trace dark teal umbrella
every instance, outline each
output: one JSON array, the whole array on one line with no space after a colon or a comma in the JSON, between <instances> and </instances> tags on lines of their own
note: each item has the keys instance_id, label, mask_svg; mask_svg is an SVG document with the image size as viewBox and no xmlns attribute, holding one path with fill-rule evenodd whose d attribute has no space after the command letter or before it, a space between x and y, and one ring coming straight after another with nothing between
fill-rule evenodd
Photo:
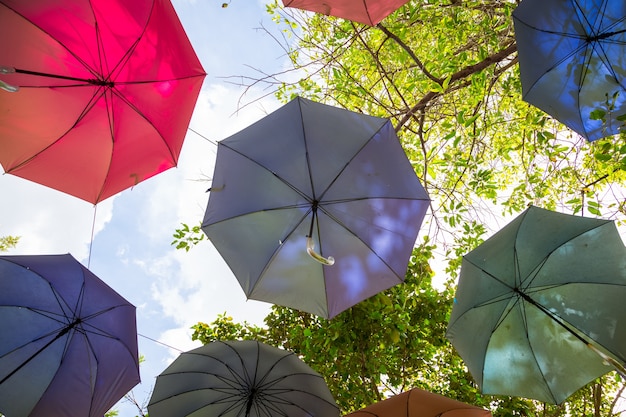
<instances>
[{"instance_id":1,"label":"dark teal umbrella","mask_svg":"<svg viewBox=\"0 0 626 417\"><path fill-rule=\"evenodd\" d=\"M294 353L252 340L236 341L215 341L196 349L183 353L166 369L158 377L148 407L150 417L339 417L339 410L322 376L313 370Z\"/></svg>"},{"instance_id":2,"label":"dark teal umbrella","mask_svg":"<svg viewBox=\"0 0 626 417\"><path fill-rule=\"evenodd\" d=\"M614 369L623 373L626 360L626 251L613 221L562 214L535 207L531 207L463 258L458 287L447 333L448 338L461 356L484 393L526 397L557 404L590 381Z\"/></svg>"}]
</instances>

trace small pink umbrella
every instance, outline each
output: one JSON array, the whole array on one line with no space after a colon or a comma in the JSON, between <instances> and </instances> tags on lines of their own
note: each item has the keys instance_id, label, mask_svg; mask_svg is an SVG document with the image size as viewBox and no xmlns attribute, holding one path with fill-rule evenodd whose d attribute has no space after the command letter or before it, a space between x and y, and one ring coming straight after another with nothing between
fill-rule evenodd
<instances>
[{"instance_id":1,"label":"small pink umbrella","mask_svg":"<svg viewBox=\"0 0 626 417\"><path fill-rule=\"evenodd\" d=\"M409 0L283 0L284 6L306 10L346 19L374 26L403 5Z\"/></svg>"}]
</instances>

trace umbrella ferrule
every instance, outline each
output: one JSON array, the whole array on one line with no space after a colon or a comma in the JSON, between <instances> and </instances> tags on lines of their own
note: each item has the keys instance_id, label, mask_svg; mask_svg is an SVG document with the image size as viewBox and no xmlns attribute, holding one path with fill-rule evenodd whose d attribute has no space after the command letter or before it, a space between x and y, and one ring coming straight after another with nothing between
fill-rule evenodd
<instances>
[{"instance_id":1,"label":"umbrella ferrule","mask_svg":"<svg viewBox=\"0 0 626 417\"><path fill-rule=\"evenodd\" d=\"M254 402L256 398L257 393L257 389L253 387L253 388L250 389L248 396L246 407L246 417L250 416L250 411Z\"/></svg>"},{"instance_id":2,"label":"umbrella ferrule","mask_svg":"<svg viewBox=\"0 0 626 417\"><path fill-rule=\"evenodd\" d=\"M618 31L608 32L598 34L593 36L587 36L586 41L590 43L593 42L609 38L616 35L626 32L626 30L622 30Z\"/></svg>"},{"instance_id":3,"label":"umbrella ferrule","mask_svg":"<svg viewBox=\"0 0 626 417\"><path fill-rule=\"evenodd\" d=\"M98 86L108 87L112 88L115 85L113 81L104 80L100 79L87 79L86 81L91 84Z\"/></svg>"}]
</instances>

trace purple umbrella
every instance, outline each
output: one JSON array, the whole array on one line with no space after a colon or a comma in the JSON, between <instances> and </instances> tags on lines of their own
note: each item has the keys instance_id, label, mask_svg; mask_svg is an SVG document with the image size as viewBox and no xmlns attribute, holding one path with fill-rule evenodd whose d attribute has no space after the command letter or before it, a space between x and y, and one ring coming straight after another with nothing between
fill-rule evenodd
<instances>
[{"instance_id":1,"label":"purple umbrella","mask_svg":"<svg viewBox=\"0 0 626 417\"><path fill-rule=\"evenodd\" d=\"M0 372L0 412L10 417L65 417L70 416L101 417L139 381L135 308L69 254L63 255L20 256L0 256Z\"/></svg>"},{"instance_id":2,"label":"purple umbrella","mask_svg":"<svg viewBox=\"0 0 626 417\"><path fill-rule=\"evenodd\" d=\"M357 303L403 281L418 232L429 204L429 199L403 149L389 120L350 111L297 97L281 108L240 132L219 142L211 192L202 227L238 279L248 298L274 303L330 318Z\"/></svg>"}]
</instances>

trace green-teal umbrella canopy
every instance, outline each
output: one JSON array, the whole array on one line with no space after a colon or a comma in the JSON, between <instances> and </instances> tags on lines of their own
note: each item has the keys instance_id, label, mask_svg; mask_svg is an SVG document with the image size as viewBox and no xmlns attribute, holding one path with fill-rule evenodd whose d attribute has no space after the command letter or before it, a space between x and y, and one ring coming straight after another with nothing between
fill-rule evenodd
<instances>
[{"instance_id":1,"label":"green-teal umbrella canopy","mask_svg":"<svg viewBox=\"0 0 626 417\"><path fill-rule=\"evenodd\" d=\"M531 206L510 223L463 258L458 285L447 333L448 338L464 360L483 393L526 397L558 405L582 386L615 368L622 373L626 359L626 250L613 221L562 214Z\"/></svg>"},{"instance_id":2,"label":"green-teal umbrella canopy","mask_svg":"<svg viewBox=\"0 0 626 417\"><path fill-rule=\"evenodd\" d=\"M322 376L315 372L294 353L252 340L237 341L215 341L196 349L183 353L166 369L158 377L147 409L152 417L339 417L339 410Z\"/></svg>"}]
</instances>

